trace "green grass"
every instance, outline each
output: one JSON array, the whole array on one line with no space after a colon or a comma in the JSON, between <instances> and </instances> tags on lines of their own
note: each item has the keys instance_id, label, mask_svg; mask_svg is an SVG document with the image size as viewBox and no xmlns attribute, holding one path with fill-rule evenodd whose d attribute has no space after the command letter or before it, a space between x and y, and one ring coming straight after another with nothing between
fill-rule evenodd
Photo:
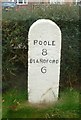
<instances>
[{"instance_id":1,"label":"green grass","mask_svg":"<svg viewBox=\"0 0 81 120\"><path fill-rule=\"evenodd\" d=\"M43 104L45 103L39 104L29 104L27 100L26 99L27 95L26 91L21 91L13 90L8 92L4 94L3 95L3 118L79 118L79 111L80 113L79 104L79 92L73 89L68 89L60 93L60 97L58 101L54 103L50 104Z\"/></svg>"},{"instance_id":2,"label":"green grass","mask_svg":"<svg viewBox=\"0 0 81 120\"><path fill-rule=\"evenodd\" d=\"M2 95L0 90L0 120L2 117Z\"/></svg>"}]
</instances>

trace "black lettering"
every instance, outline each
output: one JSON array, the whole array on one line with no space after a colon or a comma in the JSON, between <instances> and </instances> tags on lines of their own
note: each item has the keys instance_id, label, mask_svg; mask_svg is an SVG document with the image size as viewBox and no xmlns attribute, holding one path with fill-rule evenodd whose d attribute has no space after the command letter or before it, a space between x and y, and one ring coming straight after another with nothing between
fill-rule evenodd
<instances>
[{"instance_id":1,"label":"black lettering","mask_svg":"<svg viewBox=\"0 0 81 120\"><path fill-rule=\"evenodd\" d=\"M52 60L49 60L49 63L52 63Z\"/></svg>"},{"instance_id":2,"label":"black lettering","mask_svg":"<svg viewBox=\"0 0 81 120\"><path fill-rule=\"evenodd\" d=\"M32 63L32 59L30 59L30 63Z\"/></svg>"},{"instance_id":3,"label":"black lettering","mask_svg":"<svg viewBox=\"0 0 81 120\"><path fill-rule=\"evenodd\" d=\"M48 40L48 45L51 45L49 41Z\"/></svg>"},{"instance_id":4,"label":"black lettering","mask_svg":"<svg viewBox=\"0 0 81 120\"><path fill-rule=\"evenodd\" d=\"M42 55L45 56L47 55L47 50L46 49L42 49Z\"/></svg>"},{"instance_id":5,"label":"black lettering","mask_svg":"<svg viewBox=\"0 0 81 120\"><path fill-rule=\"evenodd\" d=\"M37 58L36 63L39 63L39 60Z\"/></svg>"},{"instance_id":6,"label":"black lettering","mask_svg":"<svg viewBox=\"0 0 81 120\"><path fill-rule=\"evenodd\" d=\"M47 41L44 41L44 45L47 45Z\"/></svg>"},{"instance_id":7,"label":"black lettering","mask_svg":"<svg viewBox=\"0 0 81 120\"><path fill-rule=\"evenodd\" d=\"M56 60L56 64L58 64L59 60Z\"/></svg>"},{"instance_id":8,"label":"black lettering","mask_svg":"<svg viewBox=\"0 0 81 120\"><path fill-rule=\"evenodd\" d=\"M42 45L42 41L39 41L39 45Z\"/></svg>"},{"instance_id":9,"label":"black lettering","mask_svg":"<svg viewBox=\"0 0 81 120\"><path fill-rule=\"evenodd\" d=\"M55 60L53 60L52 63L55 63Z\"/></svg>"},{"instance_id":10,"label":"black lettering","mask_svg":"<svg viewBox=\"0 0 81 120\"><path fill-rule=\"evenodd\" d=\"M39 40L34 40L34 46L38 41Z\"/></svg>"},{"instance_id":11,"label":"black lettering","mask_svg":"<svg viewBox=\"0 0 81 120\"><path fill-rule=\"evenodd\" d=\"M41 71L42 73L46 73L47 71L45 66L41 68Z\"/></svg>"},{"instance_id":12,"label":"black lettering","mask_svg":"<svg viewBox=\"0 0 81 120\"><path fill-rule=\"evenodd\" d=\"M52 46L55 46L55 41L52 41Z\"/></svg>"}]
</instances>

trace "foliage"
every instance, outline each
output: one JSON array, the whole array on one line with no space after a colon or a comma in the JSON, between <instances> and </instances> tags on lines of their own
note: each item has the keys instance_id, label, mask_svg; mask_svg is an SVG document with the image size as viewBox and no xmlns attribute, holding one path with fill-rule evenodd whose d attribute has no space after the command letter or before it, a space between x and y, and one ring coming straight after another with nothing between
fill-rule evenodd
<instances>
[{"instance_id":1,"label":"foliage","mask_svg":"<svg viewBox=\"0 0 81 120\"><path fill-rule=\"evenodd\" d=\"M25 21L25 20L31 24L32 24L32 21L37 20L39 18L47 18L51 19L55 21L61 20L66 21L78 21L79 19L79 6L75 5L77 6L71 5L73 6L65 5L35 5L31 6L27 6L27 8L18 9L15 11L8 11L10 12L3 11L3 15L2 13L4 20L13 21L11 20L18 21Z\"/></svg>"},{"instance_id":2,"label":"foliage","mask_svg":"<svg viewBox=\"0 0 81 120\"><path fill-rule=\"evenodd\" d=\"M17 81L16 77L19 75L19 76L25 72L27 72L27 58L28 44L27 46L28 40L28 34L29 28L32 24L34 22L39 19L45 18L48 19L52 20L57 23L57 24L60 28L62 32L62 47L61 66L61 70L60 85L61 87L65 86L69 86L72 87L76 84L78 83L80 66L79 64L81 60L80 59L79 38L80 34L79 27L79 7L77 6L59 5L50 5L52 6L46 5L38 5L40 6L34 5L35 6L31 7L30 6L24 9L20 9L22 10L17 9L17 11L10 11L8 12L4 11L2 12L3 20L2 24L3 28L2 30L3 46L3 88L5 89L10 87L13 82L13 84L12 88L14 85L14 81ZM15 80L12 80L14 76ZM23 82L23 77L22 80Z\"/></svg>"}]
</instances>

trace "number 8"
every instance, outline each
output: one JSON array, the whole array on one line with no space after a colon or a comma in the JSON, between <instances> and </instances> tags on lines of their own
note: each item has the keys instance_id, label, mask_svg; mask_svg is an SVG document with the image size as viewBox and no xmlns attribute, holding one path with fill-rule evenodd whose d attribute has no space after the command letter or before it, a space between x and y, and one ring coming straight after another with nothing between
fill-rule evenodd
<instances>
[{"instance_id":1,"label":"number 8","mask_svg":"<svg viewBox=\"0 0 81 120\"><path fill-rule=\"evenodd\" d=\"M47 50L46 49L42 49L42 54L43 56L47 55Z\"/></svg>"}]
</instances>

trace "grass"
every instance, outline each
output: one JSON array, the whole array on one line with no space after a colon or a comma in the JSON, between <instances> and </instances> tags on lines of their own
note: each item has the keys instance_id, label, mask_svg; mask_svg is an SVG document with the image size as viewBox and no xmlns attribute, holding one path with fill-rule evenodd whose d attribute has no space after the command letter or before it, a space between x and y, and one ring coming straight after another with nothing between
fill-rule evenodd
<instances>
[{"instance_id":1,"label":"grass","mask_svg":"<svg viewBox=\"0 0 81 120\"><path fill-rule=\"evenodd\" d=\"M79 118L79 114L80 110L79 105L79 92L73 89L67 89L65 90L60 93L60 97L58 101L54 103L50 104L43 104L45 103L39 104L29 104L26 97L27 93L25 91L21 91L13 90L6 92L8 93L3 94L3 118Z\"/></svg>"},{"instance_id":2,"label":"grass","mask_svg":"<svg viewBox=\"0 0 81 120\"><path fill-rule=\"evenodd\" d=\"M0 120L2 117L2 95L0 90Z\"/></svg>"}]
</instances>

